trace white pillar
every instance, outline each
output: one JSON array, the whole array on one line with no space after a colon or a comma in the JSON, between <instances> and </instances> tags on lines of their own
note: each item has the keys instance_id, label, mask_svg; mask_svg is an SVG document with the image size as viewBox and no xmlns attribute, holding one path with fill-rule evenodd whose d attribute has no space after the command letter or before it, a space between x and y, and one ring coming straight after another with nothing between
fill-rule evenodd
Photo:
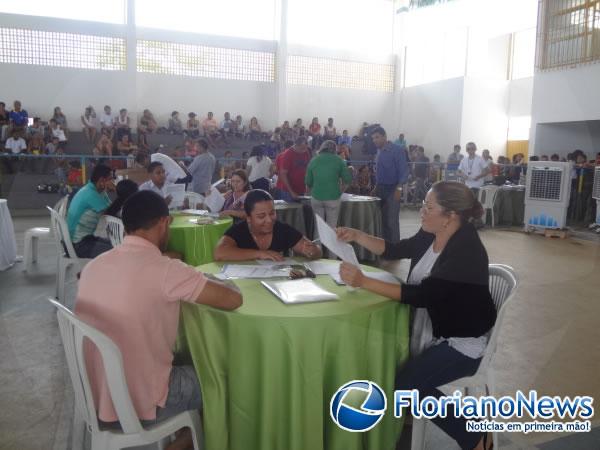
<instances>
[{"instance_id":1,"label":"white pillar","mask_svg":"<svg viewBox=\"0 0 600 450\"><path fill-rule=\"evenodd\" d=\"M132 122L132 127L134 130L137 123L137 115L139 114L137 100L137 58L136 54L137 48L137 34L135 18L135 0L127 0L126 5L126 64L127 94L126 103Z\"/></svg>"},{"instance_id":2,"label":"white pillar","mask_svg":"<svg viewBox=\"0 0 600 450\"><path fill-rule=\"evenodd\" d=\"M288 41L287 37L288 13L288 0L279 0L280 9L279 22L279 29L275 62L275 87L276 91L275 100L275 107L277 124L275 126L281 125L287 116L287 82L286 77L287 71Z\"/></svg>"}]
</instances>

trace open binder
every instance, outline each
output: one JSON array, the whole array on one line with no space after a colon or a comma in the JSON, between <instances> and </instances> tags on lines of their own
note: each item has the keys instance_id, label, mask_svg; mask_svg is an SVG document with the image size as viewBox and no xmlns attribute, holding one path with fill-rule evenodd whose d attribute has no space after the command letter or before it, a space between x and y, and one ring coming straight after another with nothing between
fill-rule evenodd
<instances>
[{"instance_id":1,"label":"open binder","mask_svg":"<svg viewBox=\"0 0 600 450\"><path fill-rule=\"evenodd\" d=\"M318 302L336 300L340 299L337 295L322 288L311 279L297 279L299 280L276 281L271 282L263 281L260 283L283 302L287 304L292 304Z\"/></svg>"}]
</instances>

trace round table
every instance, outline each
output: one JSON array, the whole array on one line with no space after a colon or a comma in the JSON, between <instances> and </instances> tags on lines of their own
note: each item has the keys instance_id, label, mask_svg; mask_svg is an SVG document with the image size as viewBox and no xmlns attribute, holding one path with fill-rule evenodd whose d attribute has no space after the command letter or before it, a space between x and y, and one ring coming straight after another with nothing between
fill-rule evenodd
<instances>
[{"instance_id":1,"label":"round table","mask_svg":"<svg viewBox=\"0 0 600 450\"><path fill-rule=\"evenodd\" d=\"M497 192L496 198L494 204L494 211L495 225L521 226L524 222L525 198L525 189L523 188L501 187Z\"/></svg>"},{"instance_id":2,"label":"round table","mask_svg":"<svg viewBox=\"0 0 600 450\"><path fill-rule=\"evenodd\" d=\"M10 212L8 208L6 199L0 199L0 271L8 269L15 263L17 254L17 247L13 224Z\"/></svg>"},{"instance_id":3,"label":"round table","mask_svg":"<svg viewBox=\"0 0 600 450\"><path fill-rule=\"evenodd\" d=\"M382 220L380 203L380 199L376 197L343 194L338 220L338 226L355 228L377 237L382 237ZM310 205L310 196L302 196L301 201L308 210L307 215L307 228L310 232L310 238L313 239L314 221L314 214ZM362 261L373 261L377 260L377 256L355 243L353 243L358 259Z\"/></svg>"},{"instance_id":4,"label":"round table","mask_svg":"<svg viewBox=\"0 0 600 450\"><path fill-rule=\"evenodd\" d=\"M277 219L278 220L293 227L310 239L312 239L312 233L310 236L307 232L306 221L304 211L305 207L303 204L295 202L294 203L278 202L276 200L275 207Z\"/></svg>"},{"instance_id":5,"label":"round table","mask_svg":"<svg viewBox=\"0 0 600 450\"><path fill-rule=\"evenodd\" d=\"M195 266L214 261L213 254L216 244L233 222L232 218L217 219L213 224L200 225L190 222L201 216L177 214L173 214L173 221L170 227L170 235L168 245L168 250L175 251L183 254L185 263Z\"/></svg>"},{"instance_id":6,"label":"round table","mask_svg":"<svg viewBox=\"0 0 600 450\"><path fill-rule=\"evenodd\" d=\"M393 392L396 367L407 359L409 338L409 310L407 306L363 290L351 290L344 286L337 286L328 275L316 277L317 284L341 296L339 301L306 304L286 305L264 288L258 280L234 280L244 296L244 303L238 310L230 312L199 305L182 302L179 349L185 355L191 356L202 387L206 448L224 450L230 449L259 450L282 449L290 450L353 449L393 449L403 424L402 420L393 418ZM381 422L368 433L349 433L338 428L329 417L330 398L341 385L353 379L368 379L376 382L385 390L388 400L388 410ZM211 263L197 268L208 273L218 273L223 264Z\"/></svg>"}]
</instances>

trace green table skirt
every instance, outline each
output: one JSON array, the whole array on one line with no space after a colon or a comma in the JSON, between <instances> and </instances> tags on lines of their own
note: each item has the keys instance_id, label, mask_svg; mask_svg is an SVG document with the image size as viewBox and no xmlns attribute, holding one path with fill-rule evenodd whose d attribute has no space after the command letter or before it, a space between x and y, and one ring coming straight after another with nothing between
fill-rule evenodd
<instances>
[{"instance_id":1,"label":"green table skirt","mask_svg":"<svg viewBox=\"0 0 600 450\"><path fill-rule=\"evenodd\" d=\"M183 254L185 263L195 266L214 261L213 255L215 246L226 230L231 226L233 222L231 218L219 219L214 224L204 225L191 224L190 221L198 217L197 216L181 215L174 215L170 230L170 236L168 244L168 250L175 251Z\"/></svg>"},{"instance_id":2,"label":"green table skirt","mask_svg":"<svg viewBox=\"0 0 600 450\"><path fill-rule=\"evenodd\" d=\"M183 304L180 337L180 347L190 354L200 379L203 396L205 442L207 450L275 450L366 449L393 450L404 422L393 417L393 391L396 368L408 358L409 311L406 306L362 290L351 291L335 284L328 276L319 276L316 281L327 289L340 295L341 301L299 305L284 305L255 280L235 280L244 295L244 305L232 313L194 304ZM352 433L339 429L330 418L329 412L331 397L342 384L354 379L367 379L377 382L387 394L388 410L381 422L368 433ZM218 264L208 264L199 269L208 272L218 272Z\"/></svg>"}]
</instances>

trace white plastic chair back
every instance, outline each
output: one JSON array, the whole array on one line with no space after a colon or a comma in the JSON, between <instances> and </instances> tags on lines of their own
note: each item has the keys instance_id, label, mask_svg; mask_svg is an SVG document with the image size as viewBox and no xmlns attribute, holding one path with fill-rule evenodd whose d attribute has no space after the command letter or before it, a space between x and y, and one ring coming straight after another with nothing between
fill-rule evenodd
<instances>
[{"instance_id":1,"label":"white plastic chair back","mask_svg":"<svg viewBox=\"0 0 600 450\"><path fill-rule=\"evenodd\" d=\"M87 371L84 354L84 341L86 337L96 346L102 357L107 383L115 410L124 433L128 434L139 433L143 430L132 403L126 382L121 352L111 339L99 331L83 322L65 307L53 299L48 299L57 309L57 316L69 371L75 395L75 403L76 413L80 414L91 428L93 434L100 431Z\"/></svg>"},{"instance_id":2,"label":"white plastic chair back","mask_svg":"<svg viewBox=\"0 0 600 450\"><path fill-rule=\"evenodd\" d=\"M107 224L107 234L110 240L113 247L115 247L122 244L124 236L124 227L123 223L121 219L116 217L106 215L105 217Z\"/></svg>"},{"instance_id":3,"label":"white plastic chair back","mask_svg":"<svg viewBox=\"0 0 600 450\"><path fill-rule=\"evenodd\" d=\"M47 205L47 208L51 215L51 228L54 234L58 250L60 255L64 254L66 248L67 256L77 261L78 258L76 254L72 243L67 225L64 218L55 210Z\"/></svg>"},{"instance_id":4,"label":"white plastic chair back","mask_svg":"<svg viewBox=\"0 0 600 450\"><path fill-rule=\"evenodd\" d=\"M64 196L54 205L53 209L59 213L61 217L66 218L68 202L68 196Z\"/></svg>"},{"instance_id":5,"label":"white plastic chair back","mask_svg":"<svg viewBox=\"0 0 600 450\"><path fill-rule=\"evenodd\" d=\"M200 204L204 204L205 198L204 196L195 192L190 191L186 191L185 193L185 197L188 201L189 207L191 209L197 209L199 203Z\"/></svg>"},{"instance_id":6,"label":"white plastic chair back","mask_svg":"<svg viewBox=\"0 0 600 450\"><path fill-rule=\"evenodd\" d=\"M494 205L499 187L494 185L487 185L480 188L478 192L478 201L481 203L484 210L484 219L486 219L487 214L487 210L491 210L492 226L494 226Z\"/></svg>"},{"instance_id":7,"label":"white plastic chair back","mask_svg":"<svg viewBox=\"0 0 600 450\"><path fill-rule=\"evenodd\" d=\"M497 349L497 340L504 320L506 308L504 307L512 296L518 284L518 280L513 268L507 265L499 264L489 264L489 288L496 308L497 316L494 327L491 331L487 346L478 371L487 371Z\"/></svg>"}]
</instances>

